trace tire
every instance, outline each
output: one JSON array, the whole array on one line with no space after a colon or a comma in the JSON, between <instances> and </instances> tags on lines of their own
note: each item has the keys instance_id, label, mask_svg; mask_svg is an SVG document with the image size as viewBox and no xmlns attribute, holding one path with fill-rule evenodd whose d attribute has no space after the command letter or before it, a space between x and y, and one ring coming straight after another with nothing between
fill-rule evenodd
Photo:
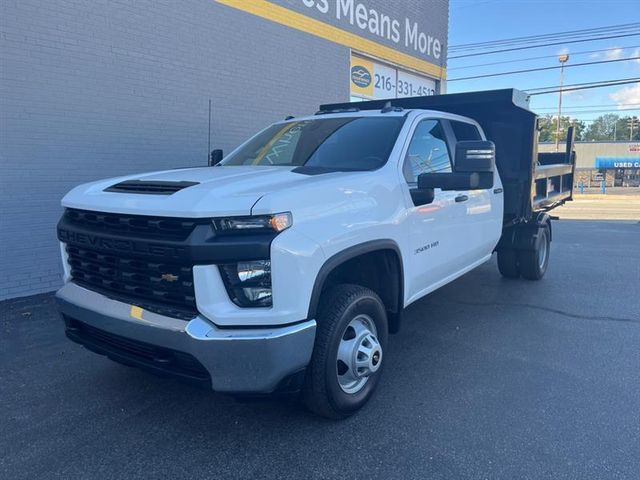
<instances>
[{"instance_id":1,"label":"tire","mask_svg":"<svg viewBox=\"0 0 640 480\"><path fill-rule=\"evenodd\" d=\"M538 280L542 279L546 272L549 261L550 245L550 233L547 226L538 229L537 233L537 237L534 250L520 251L518 256L519 268L522 277L529 280Z\"/></svg>"},{"instance_id":2,"label":"tire","mask_svg":"<svg viewBox=\"0 0 640 480\"><path fill-rule=\"evenodd\" d=\"M511 249L501 249L497 251L498 261L498 268L502 276L509 278L517 278L521 275L518 266L518 255L516 251Z\"/></svg>"},{"instance_id":3,"label":"tire","mask_svg":"<svg viewBox=\"0 0 640 480\"><path fill-rule=\"evenodd\" d=\"M303 400L307 408L318 415L331 419L340 419L345 418L362 408L372 396L381 376L383 363L383 353L386 348L388 336L388 322L384 305L376 293L364 287L345 284L336 286L322 296L320 304L322 305L317 318L317 327L313 353L302 391ZM355 366L355 360L359 359L359 365L366 363L367 367ZM339 358L339 353L341 358L353 360L344 362Z\"/></svg>"}]
</instances>

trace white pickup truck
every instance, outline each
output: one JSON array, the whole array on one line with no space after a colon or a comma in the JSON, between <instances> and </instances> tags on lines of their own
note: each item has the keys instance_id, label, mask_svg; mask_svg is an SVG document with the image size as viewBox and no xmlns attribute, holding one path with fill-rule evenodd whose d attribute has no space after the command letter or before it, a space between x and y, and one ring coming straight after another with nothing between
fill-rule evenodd
<instances>
[{"instance_id":1,"label":"white pickup truck","mask_svg":"<svg viewBox=\"0 0 640 480\"><path fill-rule=\"evenodd\" d=\"M536 116L528 110L526 95L514 90L485 92L322 106L317 114L272 124L223 158L218 150L209 166L148 173L94 182L74 188L62 201L65 210L57 229L63 259L65 284L56 295L68 338L116 361L199 383L216 391L244 395L299 391L310 410L332 419L348 416L367 403L380 380L389 334L398 331L403 308L485 262L497 251L499 269L504 276L540 280L549 262L551 227L547 210L571 198L573 169L570 141L565 153L537 156Z\"/></svg>"}]
</instances>

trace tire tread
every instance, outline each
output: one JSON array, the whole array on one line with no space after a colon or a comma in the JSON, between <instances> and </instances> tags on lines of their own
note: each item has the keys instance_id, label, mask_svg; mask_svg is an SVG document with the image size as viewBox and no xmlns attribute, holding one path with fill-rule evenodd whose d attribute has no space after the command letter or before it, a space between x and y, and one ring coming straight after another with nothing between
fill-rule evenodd
<instances>
[{"instance_id":1,"label":"tire tread","mask_svg":"<svg viewBox=\"0 0 640 480\"><path fill-rule=\"evenodd\" d=\"M512 249L502 249L497 251L498 261L498 268L502 276L509 278L518 278L520 274L518 262L518 256L516 251Z\"/></svg>"},{"instance_id":2,"label":"tire tread","mask_svg":"<svg viewBox=\"0 0 640 480\"><path fill-rule=\"evenodd\" d=\"M321 296L321 304L316 321L317 325L313 355L307 371L307 377L302 392L302 398L307 408L318 415L332 419L340 419L348 417L349 413L339 412L331 402L325 379L325 363L330 347L332 338L335 334L342 314L346 308L359 298L368 297L373 297L382 304L377 294L369 289L358 285L348 284L341 284L332 288Z\"/></svg>"}]
</instances>

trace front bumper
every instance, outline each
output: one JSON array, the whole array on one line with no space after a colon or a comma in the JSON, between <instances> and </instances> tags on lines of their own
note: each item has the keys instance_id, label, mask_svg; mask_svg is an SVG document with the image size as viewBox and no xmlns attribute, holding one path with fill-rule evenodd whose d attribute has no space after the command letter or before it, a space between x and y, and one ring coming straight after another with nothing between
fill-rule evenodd
<instances>
[{"instance_id":1,"label":"front bumper","mask_svg":"<svg viewBox=\"0 0 640 480\"><path fill-rule=\"evenodd\" d=\"M73 340L123 363L128 363L179 376L192 377L210 385L213 390L228 393L270 393L277 389L281 382L307 366L310 360L314 343L316 323L313 319L290 325L271 328L218 328L202 316L186 321L153 313L107 297L69 282L56 293L59 309L67 324L67 336Z\"/></svg>"}]
</instances>

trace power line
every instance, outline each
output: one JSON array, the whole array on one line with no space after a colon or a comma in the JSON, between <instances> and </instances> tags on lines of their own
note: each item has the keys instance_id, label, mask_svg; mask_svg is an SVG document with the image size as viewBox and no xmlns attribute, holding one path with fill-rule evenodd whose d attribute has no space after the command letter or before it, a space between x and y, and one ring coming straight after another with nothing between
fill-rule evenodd
<instances>
[{"instance_id":1,"label":"power line","mask_svg":"<svg viewBox=\"0 0 640 480\"><path fill-rule=\"evenodd\" d=\"M454 49L449 49L450 53L474 52L494 49L498 48L534 45L557 41L570 41L594 37L602 37L610 35L626 34L633 33L638 33L640 27L635 27L619 30L614 30L607 32L595 32L592 34L588 34L561 36L544 38L525 42L521 41L485 46L469 47Z\"/></svg>"},{"instance_id":2,"label":"power line","mask_svg":"<svg viewBox=\"0 0 640 480\"><path fill-rule=\"evenodd\" d=\"M569 31L534 35L509 38L505 39L454 45L449 46L450 50L464 49L472 47L490 46L494 46L517 42L524 43L531 43L532 41L549 39L550 37L559 38L570 36L579 36L599 32L609 32L613 30L627 30L625 29L640 27L640 22L632 22L634 23L621 24Z\"/></svg>"},{"instance_id":3,"label":"power line","mask_svg":"<svg viewBox=\"0 0 640 480\"><path fill-rule=\"evenodd\" d=\"M580 119L579 121L587 123L592 122L598 121L602 120L599 118L595 118L597 119Z\"/></svg>"},{"instance_id":4,"label":"power line","mask_svg":"<svg viewBox=\"0 0 640 480\"><path fill-rule=\"evenodd\" d=\"M548 55L508 60L480 64L468 65L457 67L447 67L447 71L459 70L504 64L521 62L533 60L552 58L558 58L557 54L552 55ZM571 56L612 51L619 50L623 50L640 48L640 46L625 46L623 47L615 47L611 48L576 52L570 52Z\"/></svg>"},{"instance_id":5,"label":"power line","mask_svg":"<svg viewBox=\"0 0 640 480\"><path fill-rule=\"evenodd\" d=\"M635 82L640 81L640 77L634 77L632 78L626 78L616 79L597 81L578 83L564 85L567 87L585 86L590 85L611 82L628 81L629 84ZM560 87L556 85L551 86L543 87L528 88L522 89L528 92L542 90L558 88Z\"/></svg>"},{"instance_id":6,"label":"power line","mask_svg":"<svg viewBox=\"0 0 640 480\"><path fill-rule=\"evenodd\" d=\"M572 114L574 115L578 114L591 113L611 113L631 111L640 111L640 108L625 108L614 110L609 109L593 110L584 110L580 111L580 110L576 111L572 110L563 110L563 116ZM547 116L555 117L556 115L550 113L540 112ZM531 110L539 110L535 108Z\"/></svg>"},{"instance_id":7,"label":"power line","mask_svg":"<svg viewBox=\"0 0 640 480\"><path fill-rule=\"evenodd\" d=\"M637 33L640 27L640 23L621 28L605 29L593 29L579 33L565 33L528 37L524 39L519 39L491 42L476 44L471 44L461 47L449 47L449 51L454 53L493 49L497 48L536 44L554 41L581 39L592 36L601 36L631 33Z\"/></svg>"},{"instance_id":8,"label":"power line","mask_svg":"<svg viewBox=\"0 0 640 480\"><path fill-rule=\"evenodd\" d=\"M557 45L563 45L568 44L611 39L616 38L639 36L640 33L631 33L627 34L615 35L609 36L588 38L584 39L556 42L544 44L518 47L485 52L473 53L448 57L448 60L476 56L487 55L506 52L535 48L539 48Z\"/></svg>"},{"instance_id":9,"label":"power line","mask_svg":"<svg viewBox=\"0 0 640 480\"><path fill-rule=\"evenodd\" d=\"M640 26L636 27L630 27L623 29L597 32L575 35L564 35L552 36L545 38L534 39L529 41L519 41L499 43L492 45L483 45L460 48L449 48L450 53L473 52L499 48L508 47L515 47L525 45L533 45L555 41L568 41L580 39L590 38L591 36L600 37L611 35L634 33L638 33Z\"/></svg>"},{"instance_id":10,"label":"power line","mask_svg":"<svg viewBox=\"0 0 640 480\"><path fill-rule=\"evenodd\" d=\"M560 66L549 66L551 67L546 67L527 69L489 74L485 74L481 75L448 79L447 82L459 81L491 77L525 73L552 70L563 68ZM635 57L631 57L625 58L581 63L565 65L564 68L576 67L618 62L636 60L640 59L640 55Z\"/></svg>"},{"instance_id":11,"label":"power line","mask_svg":"<svg viewBox=\"0 0 640 480\"><path fill-rule=\"evenodd\" d=\"M639 106L640 106L640 103L623 103L619 104L606 104L586 105L566 107L570 110L580 109L587 108L613 107ZM550 110L557 111L557 106L552 107L539 107L535 110Z\"/></svg>"},{"instance_id":12,"label":"power line","mask_svg":"<svg viewBox=\"0 0 640 480\"><path fill-rule=\"evenodd\" d=\"M577 121L586 123L598 121L601 119L597 118L595 119L571 119L573 120L577 120Z\"/></svg>"},{"instance_id":13,"label":"power line","mask_svg":"<svg viewBox=\"0 0 640 480\"><path fill-rule=\"evenodd\" d=\"M541 95L560 92L560 91L565 92L572 91L589 89L606 87L620 85L635 83L640 82L640 77L634 79L623 81L613 81L597 83L594 82L593 84L579 87L569 88L559 88L559 86L548 88L555 88L552 90L543 91L531 93L527 92L530 96ZM542 90L540 89L533 89L536 90Z\"/></svg>"}]
</instances>

